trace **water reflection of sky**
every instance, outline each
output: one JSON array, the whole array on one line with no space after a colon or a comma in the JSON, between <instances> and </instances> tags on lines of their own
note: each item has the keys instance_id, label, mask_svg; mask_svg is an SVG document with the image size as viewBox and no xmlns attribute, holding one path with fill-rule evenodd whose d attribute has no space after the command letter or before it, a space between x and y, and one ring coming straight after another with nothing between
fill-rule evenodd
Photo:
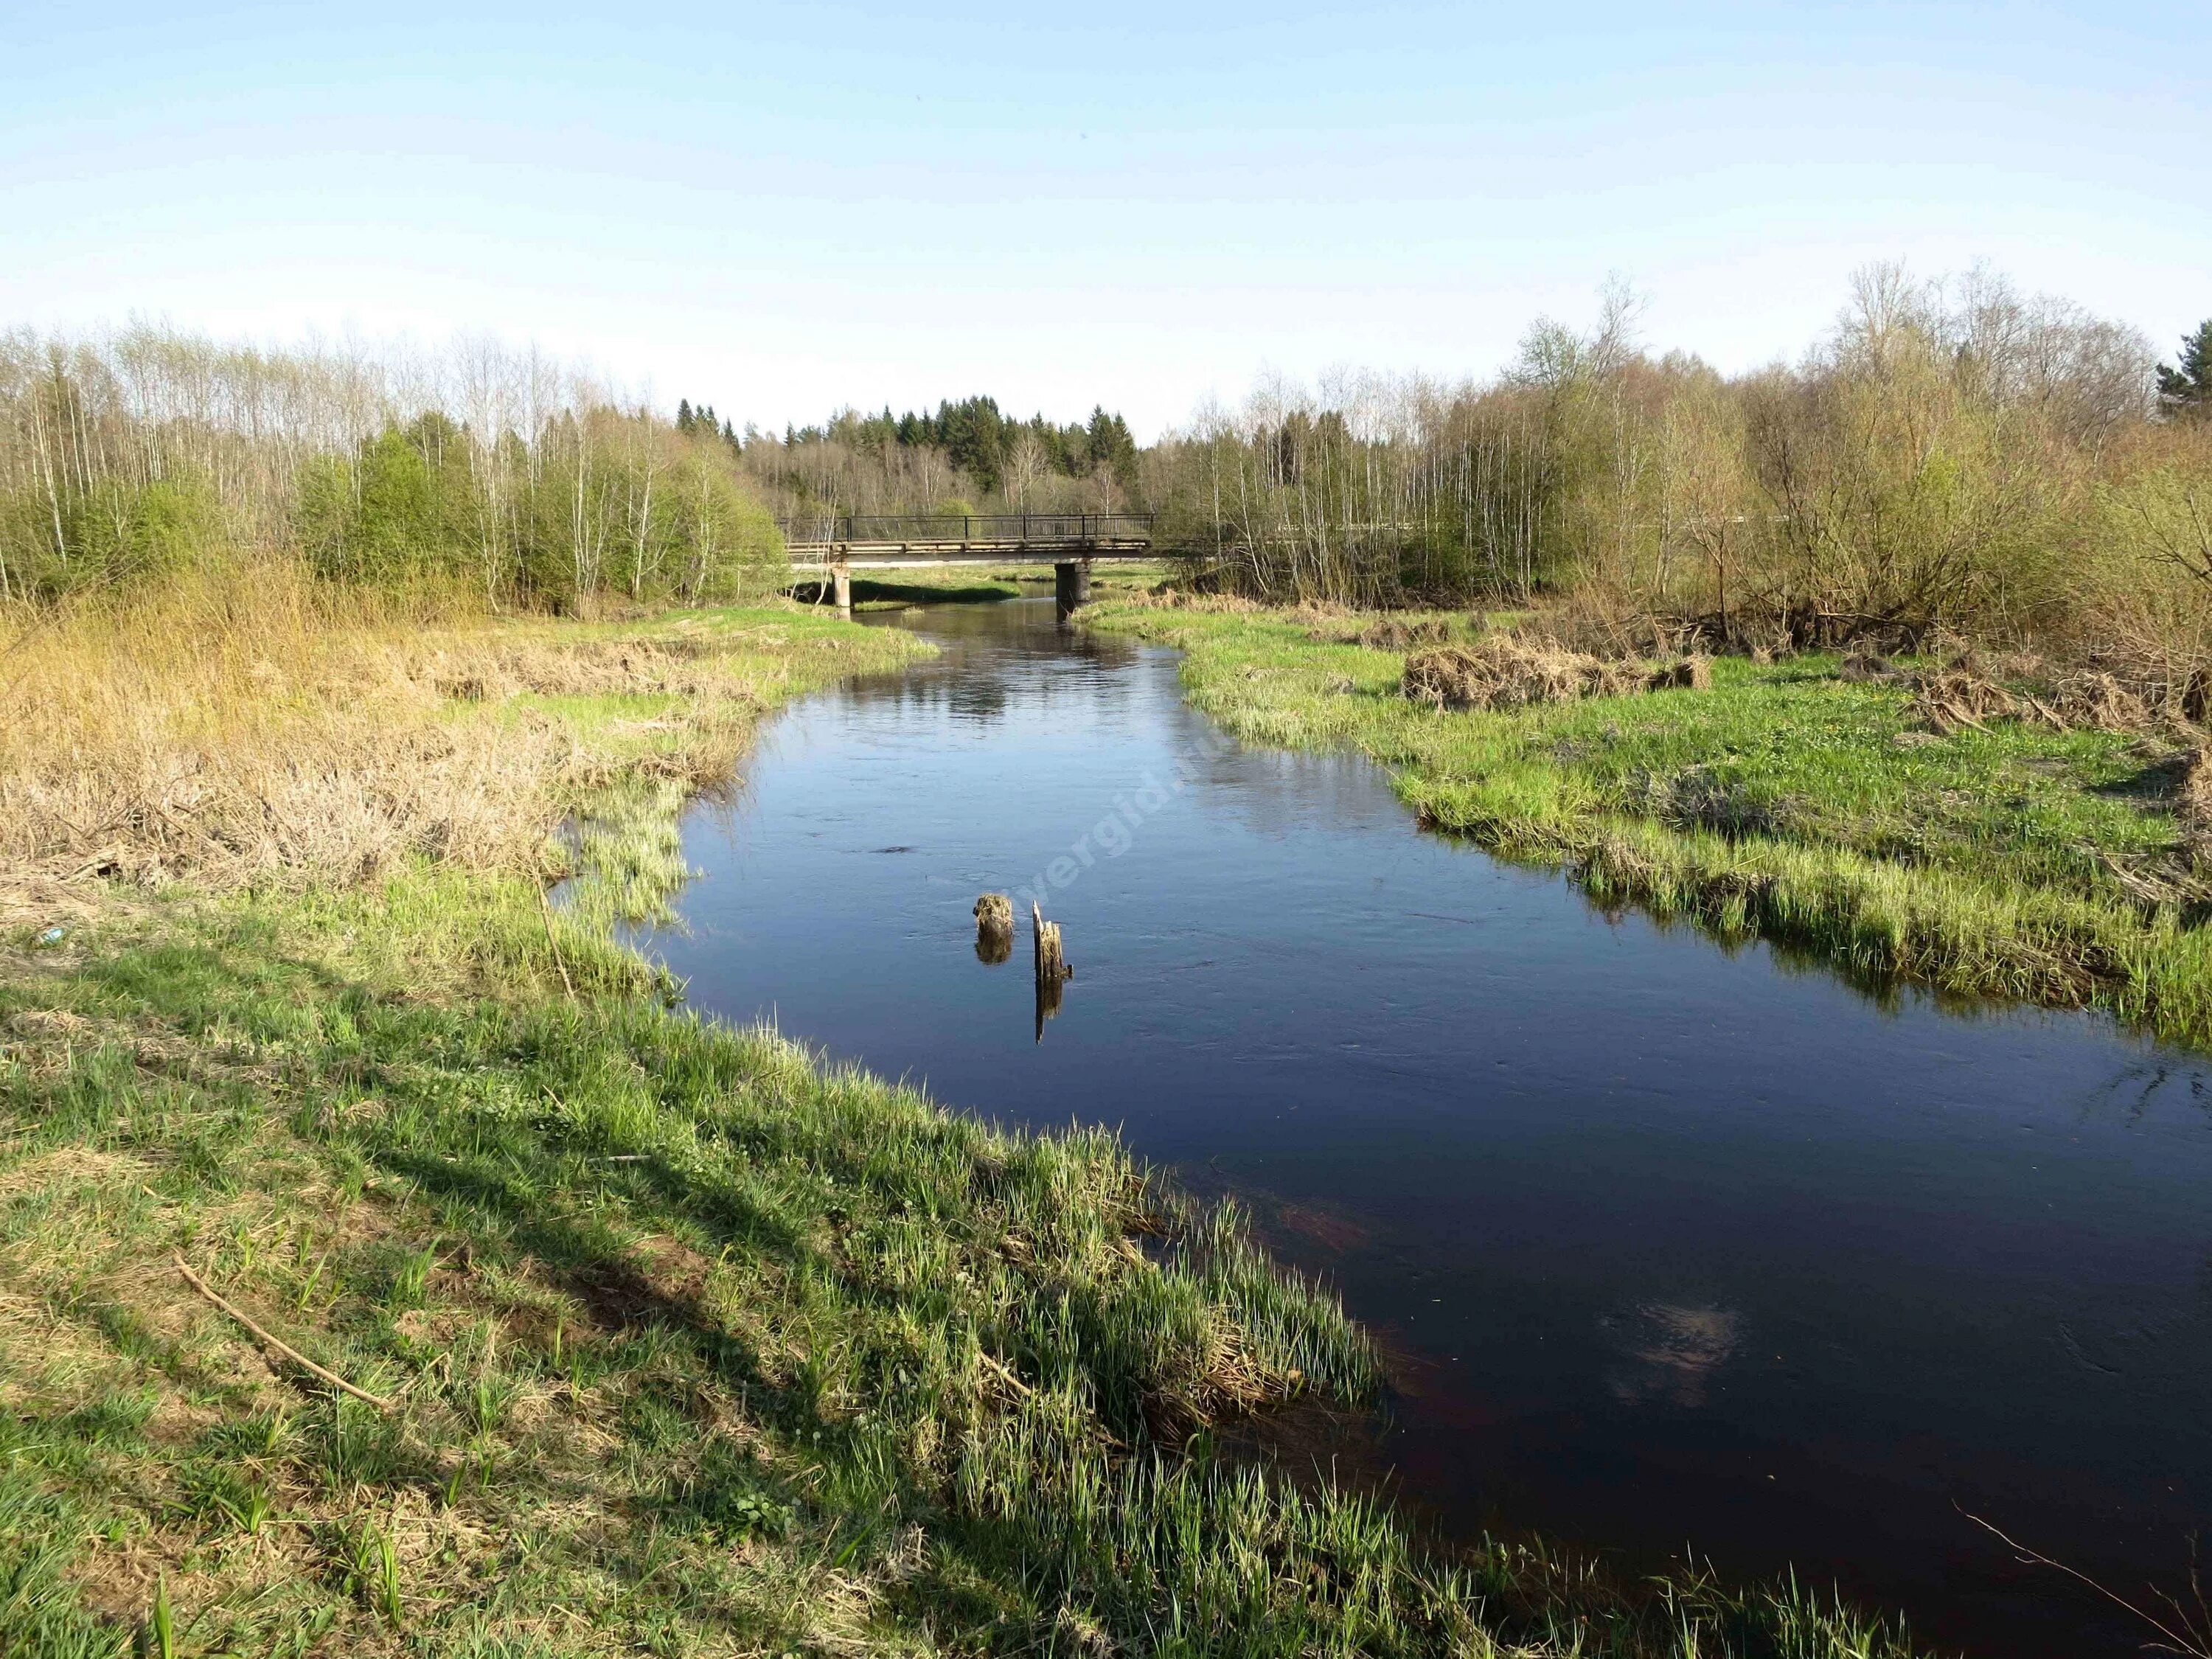
<instances>
[{"instance_id":1,"label":"water reflection of sky","mask_svg":"<svg viewBox=\"0 0 2212 1659\"><path fill-rule=\"evenodd\" d=\"M1355 758L1243 750L1181 701L1171 654L1054 633L1048 605L1006 605L927 618L948 649L935 665L813 698L773 725L739 791L692 819L686 846L704 874L683 901L690 933L655 940L705 1008L781 1028L989 1115L1044 1123L1105 1121L1200 1186L1242 1191L1288 1254L1329 1273L1409 1362L1395 1449L1413 1495L1461 1523L1504 1522L1654 1553L1695 1543L1727 1567L1837 1578L1990 1650L2074 1652L2132 1639L2065 1584L2025 1575L1954 1506L1972 1507L2075 1565L2124 1583L2186 1566L2186 1534L2211 1511L2212 1137L2203 1065L2079 1018L2015 1009L1949 1009L1911 990L1871 996L1811 963L1589 906L1566 882L1416 831L1376 770ZM1007 966L976 959L970 910L978 892L1031 883L1059 857L1081 867L1048 901L1079 973L1039 1043L1023 936ZM1119 808L1147 778L1183 783L1157 811ZM1094 833L1109 814L1134 827L1115 854Z\"/></svg>"},{"instance_id":2,"label":"water reflection of sky","mask_svg":"<svg viewBox=\"0 0 2212 1659\"><path fill-rule=\"evenodd\" d=\"M1739 1316L1727 1309L1646 1304L1621 1315L1600 1315L1599 1328L1620 1349L1620 1362L1608 1370L1608 1386L1616 1397L1631 1406L1656 1401L1684 1408L1705 1406L1709 1382L1733 1355L1737 1345Z\"/></svg>"}]
</instances>

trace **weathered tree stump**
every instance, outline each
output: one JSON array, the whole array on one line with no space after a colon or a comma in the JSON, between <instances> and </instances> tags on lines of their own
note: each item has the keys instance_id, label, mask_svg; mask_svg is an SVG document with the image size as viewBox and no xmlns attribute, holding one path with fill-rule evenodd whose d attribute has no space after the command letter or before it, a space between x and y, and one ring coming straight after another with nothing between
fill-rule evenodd
<instances>
[{"instance_id":1,"label":"weathered tree stump","mask_svg":"<svg viewBox=\"0 0 2212 1659\"><path fill-rule=\"evenodd\" d=\"M1031 901L1036 980L1036 1039L1041 1043L1046 1021L1060 1012L1064 982L1073 977L1073 969L1066 962L1060 925L1045 921L1037 902Z\"/></svg>"},{"instance_id":2,"label":"weathered tree stump","mask_svg":"<svg viewBox=\"0 0 2212 1659\"><path fill-rule=\"evenodd\" d=\"M1058 985L1060 981L1073 976L1073 969L1066 963L1060 925L1045 921L1038 906L1033 900L1032 909L1036 977L1039 984Z\"/></svg>"},{"instance_id":3,"label":"weathered tree stump","mask_svg":"<svg viewBox=\"0 0 2212 1659\"><path fill-rule=\"evenodd\" d=\"M974 910L977 928L976 953L980 960L992 966L1007 962L1012 953L1015 923L1012 900L1005 894L986 893L977 900Z\"/></svg>"}]
</instances>

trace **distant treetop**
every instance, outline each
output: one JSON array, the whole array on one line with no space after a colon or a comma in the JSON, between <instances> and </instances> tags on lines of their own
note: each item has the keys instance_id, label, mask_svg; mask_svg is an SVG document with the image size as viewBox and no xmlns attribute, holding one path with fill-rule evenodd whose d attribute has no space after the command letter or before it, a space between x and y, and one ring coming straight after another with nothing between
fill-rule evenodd
<instances>
[{"instance_id":1,"label":"distant treetop","mask_svg":"<svg viewBox=\"0 0 2212 1659\"><path fill-rule=\"evenodd\" d=\"M781 442L787 447L835 441L874 454L893 448L940 448L957 469L971 476L986 492L1001 488L1009 465L1028 439L1027 463L1066 477L1084 477L1104 470L1126 477L1134 464L1138 446L1123 416L1096 405L1087 422L1056 424L1038 413L1025 421L1007 416L992 397L977 395L957 401L942 400L933 412L926 410L895 415L890 406L871 415L847 409L821 425L786 428ZM711 422L712 409L702 407L690 418ZM678 424L684 428L689 404L679 405Z\"/></svg>"},{"instance_id":2,"label":"distant treetop","mask_svg":"<svg viewBox=\"0 0 2212 1659\"><path fill-rule=\"evenodd\" d=\"M675 423L679 432L706 439L720 439L734 452L741 452L743 446L731 422L718 416L712 404L702 403L696 406L687 398L679 399Z\"/></svg>"}]
</instances>

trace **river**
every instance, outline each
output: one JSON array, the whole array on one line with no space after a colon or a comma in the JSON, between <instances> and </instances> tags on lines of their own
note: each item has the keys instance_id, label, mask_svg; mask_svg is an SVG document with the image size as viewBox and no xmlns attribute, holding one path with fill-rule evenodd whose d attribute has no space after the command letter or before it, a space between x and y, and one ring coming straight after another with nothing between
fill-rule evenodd
<instances>
[{"instance_id":1,"label":"river","mask_svg":"<svg viewBox=\"0 0 2212 1659\"><path fill-rule=\"evenodd\" d=\"M809 697L770 723L737 789L687 817L684 926L648 937L703 1010L780 1030L988 1117L1036 1126L1104 1121L1202 1190L1247 1197L1279 1254L1328 1278L1400 1358L1382 1450L1410 1508L1449 1529L1534 1530L1640 1565L1695 1551L1729 1575L1781 1571L1908 1613L1923 1638L1979 1654L2132 1652L2150 1632L2057 1571L2021 1564L1964 1510L2130 1595L2185 1583L2192 1534L2212 1517L2212 1062L2125 1034L2101 1018L1869 991L1779 951L1596 908L1566 880L1422 831L1365 760L1240 747L1180 700L1175 653L1056 626L1048 600L885 617L942 647L933 662ZM978 959L969 909L979 892L1042 884L1077 974L1039 1039L1024 930L1012 963Z\"/></svg>"}]
</instances>

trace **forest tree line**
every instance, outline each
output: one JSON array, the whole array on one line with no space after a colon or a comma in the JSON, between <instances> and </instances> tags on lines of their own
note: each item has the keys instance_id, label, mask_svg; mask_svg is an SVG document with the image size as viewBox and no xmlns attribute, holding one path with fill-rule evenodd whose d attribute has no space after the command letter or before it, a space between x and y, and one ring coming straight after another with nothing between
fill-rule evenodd
<instances>
[{"instance_id":1,"label":"forest tree line","mask_svg":"<svg viewBox=\"0 0 2212 1659\"><path fill-rule=\"evenodd\" d=\"M1212 583L1266 599L1380 605L1569 598L1587 609L1686 623L1717 640L1782 631L1804 637L1952 629L1988 636L2037 635L2212 654L2212 322L2196 331L2165 365L2141 332L1981 274L1945 284L1881 268L1862 273L1834 329L1799 361L1731 376L1681 352L1655 355L1636 339L1637 304L1616 290L1589 331L1540 323L1506 372L1479 384L1342 374L1313 393L1267 390L1235 414L1215 410L1145 453L1139 494Z\"/></svg>"},{"instance_id":2,"label":"forest tree line","mask_svg":"<svg viewBox=\"0 0 2212 1659\"><path fill-rule=\"evenodd\" d=\"M1116 511L1131 504L1139 486L1140 449L1122 416L1096 404L1087 422L1060 424L1038 413L1024 421L1008 416L989 396L941 401L934 413L843 410L821 424L787 428L781 441L749 431L738 443L748 475L786 522L807 527L846 514Z\"/></svg>"},{"instance_id":3,"label":"forest tree line","mask_svg":"<svg viewBox=\"0 0 2212 1659\"><path fill-rule=\"evenodd\" d=\"M1483 382L1340 374L1312 392L1273 386L1145 447L1103 405L1080 423L1009 417L986 396L905 414L847 412L772 436L685 398L670 418L534 356L473 343L427 363L330 351L264 352L143 328L92 340L0 335L0 600L46 598L248 553L285 555L349 583L464 583L491 605L585 609L603 598L696 602L758 595L787 579L779 520L800 531L843 514L1150 509L1192 578L1263 599L1365 605L1553 601L1692 629L1715 640L1929 631L2101 641L2212 661L2212 322L2166 360L2139 331L1986 276L1927 283L1887 267L1863 273L1834 328L1797 361L1735 374L1638 341L1634 301L1614 291L1591 329L1537 324L1507 369Z\"/></svg>"},{"instance_id":4,"label":"forest tree line","mask_svg":"<svg viewBox=\"0 0 2212 1659\"><path fill-rule=\"evenodd\" d=\"M139 582L246 556L294 556L321 578L368 586L466 585L490 606L586 610L599 600L708 602L760 595L788 576L779 520L798 525L842 514L1103 509L1126 504L1139 481L1139 450L1123 417L1097 407L1084 423L1009 418L988 396L941 402L933 413L848 412L775 439L684 398L671 418L536 356L477 343L426 362L345 352L262 350L138 327L110 336L70 340L21 331L0 337L0 602L35 600Z\"/></svg>"},{"instance_id":5,"label":"forest tree line","mask_svg":"<svg viewBox=\"0 0 2212 1659\"><path fill-rule=\"evenodd\" d=\"M28 601L139 582L257 557L301 559L319 577L393 588L438 584L473 591L490 605L586 611L605 598L692 603L758 597L786 580L782 538L737 455L714 434L689 431L539 357L479 343L423 363L343 352L259 350L145 329L74 341L21 331L0 337L0 601Z\"/></svg>"}]
</instances>

